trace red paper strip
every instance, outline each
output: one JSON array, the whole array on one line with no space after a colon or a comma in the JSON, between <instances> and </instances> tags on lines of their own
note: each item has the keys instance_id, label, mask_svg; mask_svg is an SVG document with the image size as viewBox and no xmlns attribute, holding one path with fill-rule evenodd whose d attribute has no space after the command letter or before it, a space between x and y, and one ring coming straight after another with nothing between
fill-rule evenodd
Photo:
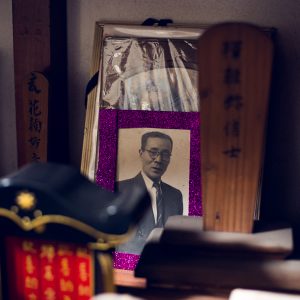
<instances>
[{"instance_id":1,"label":"red paper strip","mask_svg":"<svg viewBox=\"0 0 300 300\"><path fill-rule=\"evenodd\" d=\"M87 249L78 245L28 239L13 237L8 237L5 242L7 262L7 273L9 285L9 299L27 300L88 300L93 294L93 284L94 278L92 253Z\"/></svg>"}]
</instances>

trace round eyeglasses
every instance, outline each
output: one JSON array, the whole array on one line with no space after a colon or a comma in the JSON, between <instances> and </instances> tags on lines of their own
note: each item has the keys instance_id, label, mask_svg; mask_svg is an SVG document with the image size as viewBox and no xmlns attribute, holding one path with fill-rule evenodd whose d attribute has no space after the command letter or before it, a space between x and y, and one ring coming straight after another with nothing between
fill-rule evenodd
<instances>
[{"instance_id":1,"label":"round eyeglasses","mask_svg":"<svg viewBox=\"0 0 300 300\"><path fill-rule=\"evenodd\" d=\"M167 161L169 161L171 156L171 153L169 151L163 150L165 151L151 150L147 149L143 149L143 151L147 151L151 159L154 160L159 156L160 156L162 160Z\"/></svg>"}]
</instances>

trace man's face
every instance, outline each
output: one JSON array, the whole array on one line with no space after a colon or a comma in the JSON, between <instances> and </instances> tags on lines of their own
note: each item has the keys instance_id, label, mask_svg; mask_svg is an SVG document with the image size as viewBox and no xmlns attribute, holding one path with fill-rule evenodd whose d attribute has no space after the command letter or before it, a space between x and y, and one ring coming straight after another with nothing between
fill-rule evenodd
<instances>
[{"instance_id":1,"label":"man's face","mask_svg":"<svg viewBox=\"0 0 300 300\"><path fill-rule=\"evenodd\" d=\"M153 137L148 138L144 149L140 149L139 152L141 158L142 164L142 169L147 176L154 181L160 180L161 176L165 173L170 161L170 156L172 149L171 143L168 139Z\"/></svg>"}]
</instances>

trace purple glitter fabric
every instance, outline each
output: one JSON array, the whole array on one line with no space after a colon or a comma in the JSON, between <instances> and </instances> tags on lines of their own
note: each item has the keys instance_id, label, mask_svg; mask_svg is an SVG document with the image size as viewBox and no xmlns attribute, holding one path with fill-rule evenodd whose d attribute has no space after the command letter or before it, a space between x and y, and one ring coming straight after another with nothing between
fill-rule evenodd
<instances>
[{"instance_id":1,"label":"purple glitter fabric","mask_svg":"<svg viewBox=\"0 0 300 300\"><path fill-rule=\"evenodd\" d=\"M114 252L113 255L113 259L114 263L113 266L116 270L117 269L134 270L135 269L140 257L139 255L124 253L118 252Z\"/></svg>"},{"instance_id":2,"label":"purple glitter fabric","mask_svg":"<svg viewBox=\"0 0 300 300\"><path fill-rule=\"evenodd\" d=\"M200 114L197 112L176 112L154 111L122 110L100 110L99 117L99 155L98 166L96 176L96 183L106 189L113 191L114 187L116 174L117 156L118 128L151 128L174 129L179 129L190 130L190 160L189 183L189 216L202 216L201 186L200 163ZM115 268L128 269L130 270L134 269L139 257L138 255L122 253L116 253L115 260Z\"/></svg>"},{"instance_id":3,"label":"purple glitter fabric","mask_svg":"<svg viewBox=\"0 0 300 300\"><path fill-rule=\"evenodd\" d=\"M117 123L118 110L100 110L99 119L99 145L100 143L98 166L96 176L96 183L100 186L108 190L113 191L116 174L117 152L118 130L118 121Z\"/></svg>"}]
</instances>

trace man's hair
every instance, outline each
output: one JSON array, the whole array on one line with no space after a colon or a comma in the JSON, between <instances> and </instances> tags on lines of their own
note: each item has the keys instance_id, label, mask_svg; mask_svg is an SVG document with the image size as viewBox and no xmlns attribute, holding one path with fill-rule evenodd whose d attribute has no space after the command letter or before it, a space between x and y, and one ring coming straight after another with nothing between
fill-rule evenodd
<instances>
[{"instance_id":1,"label":"man's hair","mask_svg":"<svg viewBox=\"0 0 300 300\"><path fill-rule=\"evenodd\" d=\"M141 149L144 150L147 143L148 138L159 138L169 140L171 144L171 150L173 146L173 142L170 136L161 132L155 131L151 132L148 132L142 135L141 140Z\"/></svg>"}]
</instances>

